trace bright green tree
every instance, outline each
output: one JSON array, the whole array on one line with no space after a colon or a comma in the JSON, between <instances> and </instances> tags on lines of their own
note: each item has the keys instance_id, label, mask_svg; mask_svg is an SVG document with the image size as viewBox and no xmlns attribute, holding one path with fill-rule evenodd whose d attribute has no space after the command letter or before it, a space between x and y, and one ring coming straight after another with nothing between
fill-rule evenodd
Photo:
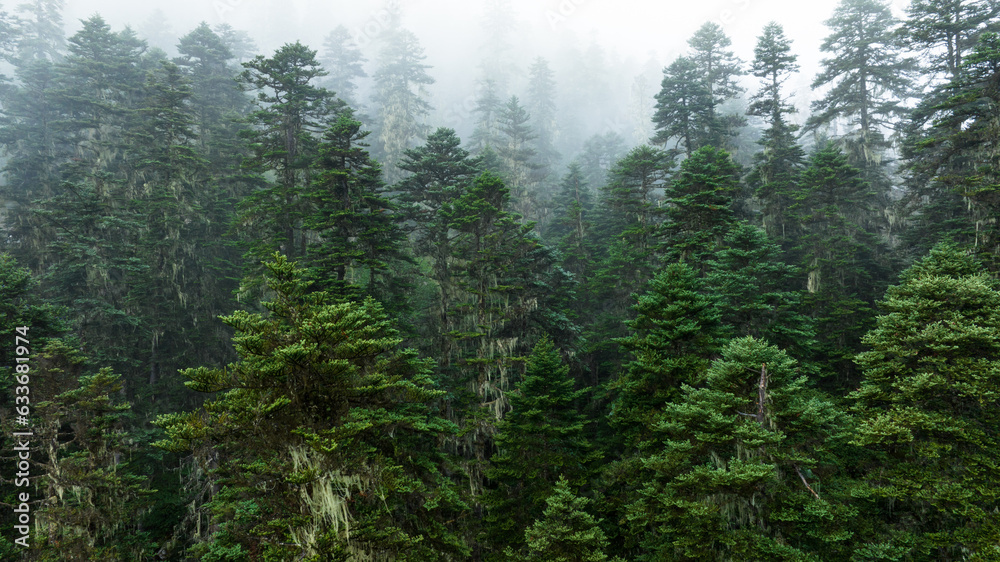
<instances>
[{"instance_id":1,"label":"bright green tree","mask_svg":"<svg viewBox=\"0 0 1000 562\"><path fill-rule=\"evenodd\" d=\"M641 466L649 473L640 496L628 509L629 523L643 530L642 541L645 551L639 560L821 560L849 559L854 511L845 505L843 484L838 482L837 459L832 452L836 442L845 440L844 417L829 398L808 388L806 376L798 372L795 361L775 347L749 336L731 341L708 370L697 387L684 385L683 395L657 412Z\"/></svg>"},{"instance_id":2,"label":"bright green tree","mask_svg":"<svg viewBox=\"0 0 1000 562\"><path fill-rule=\"evenodd\" d=\"M543 516L525 531L525 541L528 546L527 555L522 559L528 562L603 562L609 559L604 551L608 541L595 520L587 511L589 500L575 495L570 488L570 482L562 477L555 485L551 494L546 500L546 506Z\"/></svg>"}]
</instances>

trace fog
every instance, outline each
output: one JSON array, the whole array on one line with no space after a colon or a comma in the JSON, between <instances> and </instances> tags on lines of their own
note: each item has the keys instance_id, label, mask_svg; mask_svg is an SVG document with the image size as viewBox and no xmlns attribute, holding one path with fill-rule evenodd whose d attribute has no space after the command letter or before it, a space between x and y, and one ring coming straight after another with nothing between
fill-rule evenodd
<instances>
[{"instance_id":1,"label":"fog","mask_svg":"<svg viewBox=\"0 0 1000 562\"><path fill-rule=\"evenodd\" d=\"M69 1L64 15L68 36L80 26L79 20L99 12L116 30L130 25L142 37L171 54L177 39L203 21L212 25L227 24L252 35L260 54L270 55L283 43L298 41L321 51L324 37L336 26L345 25L365 53L369 77L374 70L380 37L391 18L398 17L402 26L414 32L424 47L434 84L428 89L434 108L426 124L453 127L465 138L471 131L477 88L484 76L482 61L490 56L506 62L512 72L509 80L499 80L503 97L524 94L528 66L538 56L551 63L560 95L559 116L563 151L577 147L584 137L614 130L633 145L643 142L663 67L687 50L687 39L706 21L718 22L732 40L732 49L747 64L753 58L753 46L764 25L773 20L784 26L802 70L786 84L787 93L800 110L797 121L805 120L810 101L817 97L809 88L823 57L819 46L828 32L822 22L831 16L837 0L817 0L806 9L794 0L712 0L696 2L565 0L530 1L394 0L371 2L300 0L192 0L129 2L110 0ZM499 50L486 44L499 19L508 19L513 27L505 40L508 48ZM757 80L748 75L741 78L748 95L757 89ZM897 16L902 14L905 0L892 3ZM364 99L370 85L362 81L359 92Z\"/></svg>"}]
</instances>

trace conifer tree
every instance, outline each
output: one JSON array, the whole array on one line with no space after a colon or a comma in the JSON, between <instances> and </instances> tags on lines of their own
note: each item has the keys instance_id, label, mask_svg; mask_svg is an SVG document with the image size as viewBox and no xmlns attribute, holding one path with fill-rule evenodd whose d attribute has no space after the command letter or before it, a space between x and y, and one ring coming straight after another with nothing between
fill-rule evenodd
<instances>
[{"instance_id":1,"label":"conifer tree","mask_svg":"<svg viewBox=\"0 0 1000 562\"><path fill-rule=\"evenodd\" d=\"M318 157L315 167L315 177L304 194L310 205L302 221L304 226L320 238L308 248L308 262L311 275L319 286L334 294L350 296L362 287L367 294L387 300L393 296L386 292L386 276L392 276L388 266L393 262L406 259L403 253L403 233L399 226L394 206L387 197L381 178L381 169L364 149L364 140L370 132L361 130L361 123L353 118L353 112L347 107L324 134L323 141L317 149Z\"/></svg>"},{"instance_id":2,"label":"conifer tree","mask_svg":"<svg viewBox=\"0 0 1000 562\"><path fill-rule=\"evenodd\" d=\"M503 104L499 95L496 82L489 77L479 82L477 98L472 113L476 114L475 121L475 127L470 138L470 147L473 153L479 154L488 148L495 149L499 144L500 135L499 126L499 116Z\"/></svg>"},{"instance_id":3,"label":"conifer tree","mask_svg":"<svg viewBox=\"0 0 1000 562\"><path fill-rule=\"evenodd\" d=\"M512 209L528 220L537 220L539 214L536 190L539 166L536 161L537 153L533 146L537 136L529 123L530 116L516 96L512 96L501 108L497 117L497 124L499 132L498 144L494 147L500 159L502 168L500 173L510 191Z\"/></svg>"},{"instance_id":4,"label":"conifer tree","mask_svg":"<svg viewBox=\"0 0 1000 562\"><path fill-rule=\"evenodd\" d=\"M368 77L363 68L363 63L367 61L354 43L347 28L341 24L332 30L325 38L321 61L324 68L328 73L324 83L325 87L351 106L356 107L355 96L357 88L356 79Z\"/></svg>"},{"instance_id":5,"label":"conifer tree","mask_svg":"<svg viewBox=\"0 0 1000 562\"><path fill-rule=\"evenodd\" d=\"M429 112L432 106L428 103L425 86L433 84L435 80L425 72L431 66L421 63L426 58L416 36L408 30L397 29L391 31L386 43L379 56L379 66L374 75L375 88L374 99L376 115L376 130L373 148L374 154L382 163L387 183L394 184L404 176L398 167L407 149L412 148L427 134L423 119Z\"/></svg>"},{"instance_id":6,"label":"conifer tree","mask_svg":"<svg viewBox=\"0 0 1000 562\"><path fill-rule=\"evenodd\" d=\"M661 229L661 251L667 261L688 261L696 268L704 268L706 259L721 247L727 231L735 224L734 199L739 187L740 169L727 152L707 146L698 150L682 162L679 170L665 190L665 196L669 204L665 211L666 219Z\"/></svg>"},{"instance_id":7,"label":"conifer tree","mask_svg":"<svg viewBox=\"0 0 1000 562\"><path fill-rule=\"evenodd\" d=\"M538 57L532 64L529 70L529 79L526 109L531 116L536 136L534 146L536 153L536 159L539 166L538 175L543 181L551 174L555 172L555 168L561 157L555 147L558 134L556 115L556 84L554 74L545 58Z\"/></svg>"},{"instance_id":8,"label":"conifer tree","mask_svg":"<svg viewBox=\"0 0 1000 562\"><path fill-rule=\"evenodd\" d=\"M837 121L846 121L845 148L851 164L865 171L867 180L883 182L879 170L884 150L889 146L883 133L895 126L895 120L901 115L904 102L909 97L914 60L903 57L893 33L898 23L887 4L881 0L842 0L831 18L825 22L832 32L823 42L821 50L832 55L823 61L824 68L811 84L814 89L829 85L833 86L823 99L812 102L812 114L806 124L804 132L816 131Z\"/></svg>"},{"instance_id":9,"label":"conifer tree","mask_svg":"<svg viewBox=\"0 0 1000 562\"><path fill-rule=\"evenodd\" d=\"M871 316L871 308L878 293L887 281L887 248L865 224L875 207L875 197L871 185L863 179L862 172L849 164L846 156L835 145L829 144L812 155L808 167L802 174L792 211L801 233L792 251L804 277L803 284L807 292L803 299L805 309L815 322L819 341L817 349L837 375L839 383L844 389L855 377L851 358L868 326Z\"/></svg>"},{"instance_id":10,"label":"conifer tree","mask_svg":"<svg viewBox=\"0 0 1000 562\"><path fill-rule=\"evenodd\" d=\"M592 250L590 246L590 229L593 206L591 190L584 180L581 166L575 160L569 166L560 186L560 190L553 199L553 218L545 232L548 243L558 248L563 257L561 265L583 282L592 271Z\"/></svg>"},{"instance_id":11,"label":"conifer tree","mask_svg":"<svg viewBox=\"0 0 1000 562\"><path fill-rule=\"evenodd\" d=\"M546 502L547 506L542 517L525 532L525 540L528 546L528 554L522 559L532 562L602 562L609 560L603 549L607 546L607 539L595 520L587 511L589 500L574 495L570 488L570 481L560 478Z\"/></svg>"},{"instance_id":12,"label":"conifer tree","mask_svg":"<svg viewBox=\"0 0 1000 562\"><path fill-rule=\"evenodd\" d=\"M653 118L656 133L650 142L662 145L676 138L675 148L683 145L683 152L689 155L707 142L711 125L712 91L705 82L698 66L691 58L680 56L665 69L660 91L656 96L657 101Z\"/></svg>"},{"instance_id":13,"label":"conifer tree","mask_svg":"<svg viewBox=\"0 0 1000 562\"><path fill-rule=\"evenodd\" d=\"M528 359L524 377L510 397L511 411L498 423L494 442L498 450L493 456L486 474L496 487L485 494L483 500L487 507L486 519L492 559L505 559L501 553L509 547L517 553L525 547L523 531L534 521L542 518L546 503L558 481L565 480L576 487L586 484L588 463L594 460L584 433L584 417L576 410L585 390L574 391L569 371L549 339L543 338L534 348Z\"/></svg>"},{"instance_id":14,"label":"conifer tree","mask_svg":"<svg viewBox=\"0 0 1000 562\"><path fill-rule=\"evenodd\" d=\"M340 301L323 292L308 292L303 272L279 255L268 266L266 284L275 297L265 304L267 315L238 311L223 320L237 331L233 341L240 359L223 370L206 367L184 370L192 390L219 393L200 411L165 415L156 421L168 434L159 445L173 451L194 450L220 488L211 503L214 533L210 541L195 546L194 554L217 559L271 557L278 560L304 556L397 558L404 555L416 559L457 559L468 555L467 547L457 539L455 521L467 516L464 503L445 473L455 469L438 449L439 438L454 433L455 426L441 418L430 405L443 394L430 381L430 362L416 358L414 351L398 349L400 340L378 303L370 298L362 302Z\"/></svg>"},{"instance_id":15,"label":"conifer tree","mask_svg":"<svg viewBox=\"0 0 1000 562\"><path fill-rule=\"evenodd\" d=\"M316 52L297 42L280 47L270 59L260 55L243 65L246 70L239 76L244 88L257 91L256 108L249 117L254 127L241 133L253 150L245 165L262 176L270 171L276 177L273 183L262 179L263 185L242 203L241 225L251 240L250 256L258 260L278 249L290 257L306 255L308 237L302 223L304 211L301 193L311 179L311 166L315 159L318 137L327 127L340 107L336 104L332 93L317 85L318 80L326 74L316 59Z\"/></svg>"},{"instance_id":16,"label":"conifer tree","mask_svg":"<svg viewBox=\"0 0 1000 562\"><path fill-rule=\"evenodd\" d=\"M708 133L702 144L714 146L718 148L728 148L737 128L745 125L745 118L736 114L721 114L719 106L727 100L737 96L744 91L736 82L737 77L744 74L742 67L743 62L728 49L731 45L731 40L717 23L705 22L688 41L691 61L702 75L702 80L708 90L709 102L707 107Z\"/></svg>"},{"instance_id":17,"label":"conifer tree","mask_svg":"<svg viewBox=\"0 0 1000 562\"><path fill-rule=\"evenodd\" d=\"M869 350L857 355L857 363L864 371L860 388L850 396L860 420L855 442L878 454L866 469L865 486L859 497L870 497L881 507L891 527L883 543L912 558L943 559L962 557L985 560L995 555L1000 530L993 514L997 501L1000 473L994 459L1000 425L997 390L1000 361L1000 287L975 259L954 245L940 245L902 274L900 284L890 288L879 305L883 313L863 340Z\"/></svg>"},{"instance_id":18,"label":"conifer tree","mask_svg":"<svg viewBox=\"0 0 1000 562\"><path fill-rule=\"evenodd\" d=\"M844 489L832 451L834 443L844 440L844 417L827 397L808 389L806 377L797 371L795 362L781 350L748 336L731 341L708 370L700 387L684 386L682 397L656 413L642 466L651 473L638 500L631 505L628 515L630 523L645 530L642 536L645 551L640 560L698 560L717 559L768 560L847 559L850 555L854 511L844 503Z\"/></svg>"},{"instance_id":19,"label":"conifer tree","mask_svg":"<svg viewBox=\"0 0 1000 562\"><path fill-rule=\"evenodd\" d=\"M718 296L718 305L721 315L721 322L736 337L752 336L764 340L803 358L808 357L815 342L815 333L811 320L801 313L801 291L791 290L797 275L797 270L782 261L780 248L757 227L744 223L734 227L726 236L724 249L719 250L708 264L710 268L706 281L709 293Z\"/></svg>"}]
</instances>

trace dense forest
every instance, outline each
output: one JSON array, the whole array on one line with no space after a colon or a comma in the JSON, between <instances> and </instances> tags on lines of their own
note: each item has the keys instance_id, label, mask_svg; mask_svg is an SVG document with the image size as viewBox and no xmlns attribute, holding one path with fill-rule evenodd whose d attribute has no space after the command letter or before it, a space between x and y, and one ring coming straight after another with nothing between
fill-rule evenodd
<instances>
[{"instance_id":1,"label":"dense forest","mask_svg":"<svg viewBox=\"0 0 1000 562\"><path fill-rule=\"evenodd\" d=\"M597 48L581 53L574 73L546 58L513 59L503 1L484 23L482 62L465 76L478 92L457 130L434 122L433 75L419 38L394 16L364 50L336 21L316 50L296 41L262 54L249 32L201 23L163 48L127 27L116 30L97 14L64 33L64 0L32 0L0 12L0 145L0 380L2 560L189 561L1000 561L1000 1L913 0L898 19L884 0L843 0L829 17L808 115L797 112L789 82L800 74L797 50L777 22L761 28L754 52L736 54L723 27L709 21L687 40L687 50L631 85L632 99L611 94ZM590 127L588 116L637 115L634 138Z\"/></svg>"}]
</instances>

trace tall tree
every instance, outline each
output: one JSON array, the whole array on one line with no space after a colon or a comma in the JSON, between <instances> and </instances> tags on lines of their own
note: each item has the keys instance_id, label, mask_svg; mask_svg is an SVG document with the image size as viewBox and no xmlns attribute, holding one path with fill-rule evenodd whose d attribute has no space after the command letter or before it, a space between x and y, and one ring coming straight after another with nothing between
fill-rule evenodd
<instances>
[{"instance_id":1,"label":"tall tree","mask_svg":"<svg viewBox=\"0 0 1000 562\"><path fill-rule=\"evenodd\" d=\"M505 560L504 552L508 547L516 553L525 549L524 530L536 520L542 518L548 499L559 481L564 479L576 487L584 485L587 479L587 463L594 460L589 443L584 435L584 416L577 411L577 405L586 390L574 391L574 383L558 352L549 339L543 338L528 357L525 375L510 398L511 411L498 423L494 441L498 450L493 456L486 474L496 487L483 496L488 509L486 519L492 559Z\"/></svg>"},{"instance_id":2,"label":"tall tree","mask_svg":"<svg viewBox=\"0 0 1000 562\"><path fill-rule=\"evenodd\" d=\"M713 22L705 22L688 41L691 60L702 75L702 80L708 90L709 98L707 109L707 116L709 127L708 136L703 143L718 148L729 148L738 128L745 125L745 119L737 114L720 114L720 107L725 101L736 97L744 91L736 81L737 77L745 73L742 68L743 62L728 49L731 45L731 40L724 32L721 26Z\"/></svg>"},{"instance_id":3,"label":"tall tree","mask_svg":"<svg viewBox=\"0 0 1000 562\"><path fill-rule=\"evenodd\" d=\"M887 3L880 0L842 0L831 18L825 22L832 33L824 39L821 50L833 56L822 61L824 68L813 81L812 88L833 86L823 98L812 102L813 113L807 121L804 132L817 131L836 122L846 122L846 133L842 136L851 164L865 171L870 181L879 179L878 171L887 143L885 133L896 126L896 121L902 114L905 101L911 94L911 76L915 66L915 60L903 57L893 33L898 24Z\"/></svg>"},{"instance_id":4,"label":"tall tree","mask_svg":"<svg viewBox=\"0 0 1000 562\"><path fill-rule=\"evenodd\" d=\"M536 161L537 152L534 148L534 141L538 138L529 122L530 116L517 97L513 95L501 108L497 117L498 135L498 144L494 147L500 159L502 168L500 172L510 190L513 209L526 219L537 220L539 214L536 191L539 165Z\"/></svg>"},{"instance_id":5,"label":"tall tree","mask_svg":"<svg viewBox=\"0 0 1000 562\"><path fill-rule=\"evenodd\" d=\"M939 77L943 76L952 81L958 80L962 71L965 55L974 48L981 33L988 30L996 31L996 19L1000 14L1000 4L992 0L948 0L942 1L914 0L906 7L907 19L899 30L903 43L912 50L918 51L924 56L926 68Z\"/></svg>"},{"instance_id":6,"label":"tall tree","mask_svg":"<svg viewBox=\"0 0 1000 562\"><path fill-rule=\"evenodd\" d=\"M426 127L422 121L431 109L425 87L435 82L425 71L431 66L421 63L426 58L416 36L408 30L397 29L391 31L385 45L379 55L379 65L374 75L375 86L374 99L376 110L375 156L382 162L387 183L394 184L404 176L399 166L406 149L413 148L426 134Z\"/></svg>"},{"instance_id":7,"label":"tall tree","mask_svg":"<svg viewBox=\"0 0 1000 562\"><path fill-rule=\"evenodd\" d=\"M712 364L699 387L685 386L681 398L658 411L642 466L651 473L639 500L632 504L628 517L633 525L645 528L642 560L696 560L719 559L763 560L849 559L855 511L848 506L837 459L833 454L834 444L845 441L844 415L836 409L832 400L808 388L807 378L796 370L796 363L785 352L749 336L731 341Z\"/></svg>"},{"instance_id":8,"label":"tall tree","mask_svg":"<svg viewBox=\"0 0 1000 562\"><path fill-rule=\"evenodd\" d=\"M690 155L698 148L707 143L712 125L710 108L713 103L711 90L705 82L698 66L691 58L680 56L663 71L664 75L659 93L655 96L657 101L653 121L656 133L650 141L659 144L664 144L676 138L675 147L683 145L684 153Z\"/></svg>"},{"instance_id":9,"label":"tall tree","mask_svg":"<svg viewBox=\"0 0 1000 562\"><path fill-rule=\"evenodd\" d=\"M526 98L526 108L532 119L536 136L534 144L539 167L538 176L543 180L553 172L561 157L555 147L558 136L556 113L556 99L557 95L555 78L547 60L539 56L532 64L529 70L528 94Z\"/></svg>"},{"instance_id":10,"label":"tall tree","mask_svg":"<svg viewBox=\"0 0 1000 562\"><path fill-rule=\"evenodd\" d=\"M206 464L216 466L209 476L222 487L211 502L215 535L194 550L198 555L221 558L326 556L335 560L364 555L382 559L405 555L421 559L450 559L469 555L466 546L457 541L455 520L466 516L464 503L444 472L455 469L438 449L438 438L455 432L455 426L440 418L431 404L444 393L433 389L429 361L417 359L413 351L400 349L397 333L376 301L340 302L324 292L308 292L302 271L279 255L268 267L267 285L275 297L265 304L269 315L239 311L223 319L238 332L233 342L240 359L224 370L202 367L184 371L196 391L219 393L201 411L163 416L156 422L168 432L161 446L178 451L194 450Z\"/></svg>"},{"instance_id":11,"label":"tall tree","mask_svg":"<svg viewBox=\"0 0 1000 562\"><path fill-rule=\"evenodd\" d=\"M878 454L867 468L863 494L878 502L891 526L883 542L909 557L946 560L963 557L988 558L994 555L1000 530L992 513L998 501L1000 474L994 458L1000 426L997 389L1000 355L1000 287L994 278L983 271L982 265L957 246L938 245L931 253L902 274L900 284L890 288L880 306L884 313L863 340L870 350L858 355L857 362L864 372L860 388L851 395L860 422L854 441Z\"/></svg>"},{"instance_id":12,"label":"tall tree","mask_svg":"<svg viewBox=\"0 0 1000 562\"><path fill-rule=\"evenodd\" d=\"M258 261L278 249L289 257L305 255L308 237L302 223L304 212L301 193L311 180L311 166L316 157L318 136L325 130L339 108L331 92L317 85L318 79L326 75L316 59L316 52L297 42L280 47L270 59L260 55L242 65L247 69L239 76L245 89L257 91L256 108L249 117L253 127L241 133L253 149L245 165L262 176L270 172L274 174L275 182L263 180L263 185L244 201L240 221L251 240L250 255Z\"/></svg>"},{"instance_id":13,"label":"tall tree","mask_svg":"<svg viewBox=\"0 0 1000 562\"><path fill-rule=\"evenodd\" d=\"M321 61L328 74L324 83L326 87L351 106L356 107L355 93L357 89L356 79L368 77L362 66L366 61L359 48L355 45L347 28L341 24L332 30L325 38Z\"/></svg>"}]
</instances>

